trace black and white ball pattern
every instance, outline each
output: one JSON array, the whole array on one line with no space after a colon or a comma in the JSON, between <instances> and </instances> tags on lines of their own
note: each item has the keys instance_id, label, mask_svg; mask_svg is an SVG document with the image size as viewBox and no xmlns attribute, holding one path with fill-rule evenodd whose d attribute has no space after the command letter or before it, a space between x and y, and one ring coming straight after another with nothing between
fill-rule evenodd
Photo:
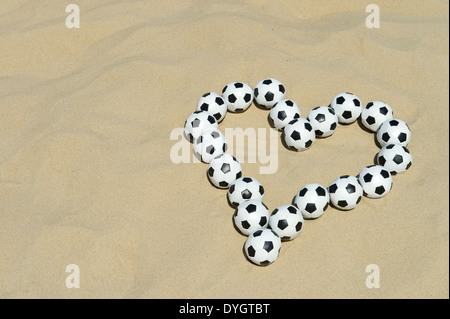
<instances>
[{"instance_id":1,"label":"black and white ball pattern","mask_svg":"<svg viewBox=\"0 0 450 319\"><path fill-rule=\"evenodd\" d=\"M222 91L222 96L227 106L228 111L238 113L243 112L249 108L253 100L254 96L253 90L248 84L241 82L231 82L224 87Z\"/></svg>"},{"instance_id":2,"label":"black and white ball pattern","mask_svg":"<svg viewBox=\"0 0 450 319\"><path fill-rule=\"evenodd\" d=\"M405 146L398 144L389 144L382 147L376 156L376 160L377 164L381 165L385 168L392 174L397 174L402 173L408 170L411 166L413 161L412 156L409 151Z\"/></svg>"},{"instance_id":3,"label":"black and white ball pattern","mask_svg":"<svg viewBox=\"0 0 450 319\"><path fill-rule=\"evenodd\" d=\"M219 188L227 188L238 178L242 177L242 169L240 164L236 158L230 154L225 153L215 158L210 162L208 166L207 175L209 179L213 185Z\"/></svg>"},{"instance_id":4,"label":"black and white ball pattern","mask_svg":"<svg viewBox=\"0 0 450 319\"><path fill-rule=\"evenodd\" d=\"M364 195L370 198L380 198L386 195L391 190L392 186L392 177L389 171L380 165L371 165L363 168L359 174L358 179L363 189Z\"/></svg>"},{"instance_id":5,"label":"black and white ball pattern","mask_svg":"<svg viewBox=\"0 0 450 319\"><path fill-rule=\"evenodd\" d=\"M387 120L393 119L393 112L391 107L387 103L380 101L374 101L368 103L362 110L361 117L361 121L364 126L372 132L376 132L383 122Z\"/></svg>"},{"instance_id":6,"label":"black and white ball pattern","mask_svg":"<svg viewBox=\"0 0 450 319\"><path fill-rule=\"evenodd\" d=\"M242 234L247 236L249 235L258 229L263 228L267 228L270 216L270 212L266 205L260 200L252 199L245 201L238 205L238 206L233 217L233 220L236 227Z\"/></svg>"},{"instance_id":7,"label":"black and white ball pattern","mask_svg":"<svg viewBox=\"0 0 450 319\"><path fill-rule=\"evenodd\" d=\"M204 130L202 134L194 142L194 147L193 145L194 154L199 160L205 163L210 163L213 159L222 154L226 152L228 145L225 136L218 129L214 128L210 128Z\"/></svg>"},{"instance_id":8,"label":"black and white ball pattern","mask_svg":"<svg viewBox=\"0 0 450 319\"><path fill-rule=\"evenodd\" d=\"M289 99L283 99L274 105L270 110L269 117L271 125L279 130L283 130L286 125L292 120L300 118L301 114L298 105L293 101Z\"/></svg>"},{"instance_id":9,"label":"black and white ball pattern","mask_svg":"<svg viewBox=\"0 0 450 319\"><path fill-rule=\"evenodd\" d=\"M216 119L210 112L206 111L195 111L187 117L184 127L184 132L185 136L190 142L194 142L203 132L206 128L218 128L218 123Z\"/></svg>"},{"instance_id":10,"label":"black and white ball pattern","mask_svg":"<svg viewBox=\"0 0 450 319\"><path fill-rule=\"evenodd\" d=\"M303 228L304 219L301 213L298 208L293 205L282 205L275 209L270 216L269 221L269 226L281 239L283 241L291 240L297 237L301 232Z\"/></svg>"},{"instance_id":11,"label":"black and white ball pattern","mask_svg":"<svg viewBox=\"0 0 450 319\"><path fill-rule=\"evenodd\" d=\"M399 144L406 147L409 143L411 138L411 132L408 126L404 121L397 119L392 119L386 121L382 123L377 132L377 140L382 147L389 144Z\"/></svg>"},{"instance_id":12,"label":"black and white ball pattern","mask_svg":"<svg viewBox=\"0 0 450 319\"><path fill-rule=\"evenodd\" d=\"M268 265L272 263L278 258L281 247L281 240L279 236L270 229L266 228L264 229L259 229L250 234L247 239L244 245L244 251L248 259L252 262L257 265L264 266Z\"/></svg>"},{"instance_id":13,"label":"black and white ball pattern","mask_svg":"<svg viewBox=\"0 0 450 319\"><path fill-rule=\"evenodd\" d=\"M227 195L230 203L234 208L246 200L255 199L262 201L264 198L265 192L264 188L260 182L254 178L246 176L247 177L241 177L236 179L229 187Z\"/></svg>"},{"instance_id":14,"label":"black and white ball pattern","mask_svg":"<svg viewBox=\"0 0 450 319\"><path fill-rule=\"evenodd\" d=\"M286 94L284 85L278 80L273 78L269 78L260 81L256 85L254 90L254 94L255 100L258 105L262 106L268 109L272 108L275 104L284 99Z\"/></svg>"},{"instance_id":15,"label":"black and white ball pattern","mask_svg":"<svg viewBox=\"0 0 450 319\"><path fill-rule=\"evenodd\" d=\"M361 185L356 177L348 175L344 175L334 180L329 186L328 190L330 197L330 202L337 208L343 210L349 210L353 209L358 205L362 198L363 194L363 190Z\"/></svg>"},{"instance_id":16,"label":"black and white ball pattern","mask_svg":"<svg viewBox=\"0 0 450 319\"><path fill-rule=\"evenodd\" d=\"M329 205L330 197L327 189L323 186L317 183L309 183L300 189L297 193L294 199L294 204L300 211L305 219L314 219L319 217L324 214Z\"/></svg>"},{"instance_id":17,"label":"black and white ball pattern","mask_svg":"<svg viewBox=\"0 0 450 319\"><path fill-rule=\"evenodd\" d=\"M312 126L307 119L302 118L298 118L288 123L284 128L283 136L286 144L289 149L297 151L303 151L309 149L315 140L316 136L315 132Z\"/></svg>"},{"instance_id":18,"label":"black and white ball pattern","mask_svg":"<svg viewBox=\"0 0 450 319\"><path fill-rule=\"evenodd\" d=\"M338 126L338 118L333 108L325 106L320 106L312 109L308 114L307 118L314 130L317 137L327 137L332 135L335 131Z\"/></svg>"},{"instance_id":19,"label":"black and white ball pattern","mask_svg":"<svg viewBox=\"0 0 450 319\"><path fill-rule=\"evenodd\" d=\"M197 111L207 111L211 113L216 119L218 123L222 122L226 115L227 110L227 106L223 97L218 94L214 92L208 92L203 95L199 100L197 104Z\"/></svg>"},{"instance_id":20,"label":"black and white ball pattern","mask_svg":"<svg viewBox=\"0 0 450 319\"><path fill-rule=\"evenodd\" d=\"M335 96L332 100L330 105L335 111L338 118L339 123L348 124L355 122L361 114L362 111L360 99L355 95L351 93L345 92L347 93L342 93Z\"/></svg>"}]
</instances>

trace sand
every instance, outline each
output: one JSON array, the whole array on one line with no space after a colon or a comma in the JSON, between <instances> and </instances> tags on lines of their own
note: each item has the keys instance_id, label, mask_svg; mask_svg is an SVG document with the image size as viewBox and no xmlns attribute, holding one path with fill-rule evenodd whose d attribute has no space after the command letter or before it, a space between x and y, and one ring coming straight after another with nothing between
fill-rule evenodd
<instances>
[{"instance_id":1,"label":"sand","mask_svg":"<svg viewBox=\"0 0 450 319\"><path fill-rule=\"evenodd\" d=\"M0 298L393 298L449 298L449 64L448 1L376 1L380 9L380 28L366 28L366 3L359 1L111 1L80 1L80 28L67 29L65 8L69 3L53 0L35 2L2 0L0 7L0 211ZM253 85L270 76L284 83L288 97L299 105L303 118L314 106L327 105L336 94L347 91L357 94L363 103L380 99L393 107L395 117L407 122L413 134L409 147L414 163L408 172L394 176L392 192L379 200L364 198L354 211L341 211L331 207L319 219L306 221L301 236L290 242L283 242L278 260L267 267L257 267L245 259L242 249L246 238L237 232L232 223L233 209L227 204L226 191L213 188L207 180L205 163L174 163L170 155L174 147L191 144L180 138L169 138L182 125L204 92L220 92L227 82L240 81ZM260 174L259 168L268 164L250 162L248 153L242 161L244 175L256 177L266 188L265 204L271 209L289 202L304 184L314 182L329 185L338 175L355 174L372 161L379 149L371 135L355 124L340 126L332 137L316 141L309 151L298 153L286 150L277 138L277 170L272 174ZM253 105L243 114L228 114L218 128L263 128L269 137L268 112ZM367 288L367 265L378 265L379 288ZM73 263L79 271L79 288L68 288L77 273L65 268Z\"/></svg>"}]
</instances>

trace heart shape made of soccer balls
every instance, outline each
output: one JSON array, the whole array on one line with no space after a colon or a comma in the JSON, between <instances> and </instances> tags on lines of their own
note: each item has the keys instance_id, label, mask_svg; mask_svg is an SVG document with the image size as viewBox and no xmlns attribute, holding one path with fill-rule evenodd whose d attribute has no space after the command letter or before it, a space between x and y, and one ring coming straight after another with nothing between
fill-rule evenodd
<instances>
[{"instance_id":1,"label":"heart shape made of soccer balls","mask_svg":"<svg viewBox=\"0 0 450 319\"><path fill-rule=\"evenodd\" d=\"M328 106L315 107L308 114L306 118L302 118L298 105L290 99L286 99L286 91L284 85L276 79L268 78L257 83L254 89L244 82L231 82L224 87L221 95L214 92L208 92L199 99L196 110L186 118L184 129L185 138L192 142L195 156L201 161L208 164L207 175L209 180L216 188L227 189L227 196L229 203L235 210L233 217L234 224L241 234L247 236L244 246L244 251L247 258L256 265L269 265L278 258L282 241L294 240L302 231L305 219L314 219L320 217L330 204L341 210L351 210L357 206L363 195L369 198L379 198L385 196L392 187L392 176L404 172L409 169L412 163L412 158L407 146L411 138L411 131L404 121L394 118L392 108L382 101L374 101L367 103L363 108L360 100L356 95L347 92L336 95ZM364 167L357 176L344 175L337 178L327 188L315 182L307 184L298 191L292 203L278 207L271 212L263 202L265 192L262 184L255 178L242 175L242 169L238 160L227 152L227 142L225 136L218 128L218 124L223 121L227 112L241 113L248 109L254 101L262 109L270 110L269 121L271 126L282 132L282 138L287 148L294 151L305 151L312 146L317 137L325 138L331 136L340 124L350 124L359 119L367 130L376 134L376 138L381 148L375 158L376 164Z\"/></svg>"}]
</instances>

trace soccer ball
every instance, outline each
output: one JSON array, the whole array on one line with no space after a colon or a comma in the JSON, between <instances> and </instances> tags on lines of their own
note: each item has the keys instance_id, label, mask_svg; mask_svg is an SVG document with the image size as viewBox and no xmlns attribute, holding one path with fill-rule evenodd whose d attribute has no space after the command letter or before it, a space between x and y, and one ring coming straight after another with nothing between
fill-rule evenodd
<instances>
[{"instance_id":1,"label":"soccer ball","mask_svg":"<svg viewBox=\"0 0 450 319\"><path fill-rule=\"evenodd\" d=\"M380 165L373 165L363 168L359 174L358 179L363 189L365 195L370 198L379 198L384 196L391 190L392 186L392 177L389 171Z\"/></svg>"},{"instance_id":2,"label":"soccer ball","mask_svg":"<svg viewBox=\"0 0 450 319\"><path fill-rule=\"evenodd\" d=\"M406 147L399 144L389 144L384 146L383 146L376 156L376 160L377 164L384 166L391 174L395 174L402 173L409 169L412 164L412 157L409 151Z\"/></svg>"},{"instance_id":3,"label":"soccer ball","mask_svg":"<svg viewBox=\"0 0 450 319\"><path fill-rule=\"evenodd\" d=\"M228 190L228 198L231 205L235 207L246 200L255 199L262 201L264 197L264 192L265 194L264 188L259 181L251 177L240 177L235 180L230 186Z\"/></svg>"},{"instance_id":4,"label":"soccer ball","mask_svg":"<svg viewBox=\"0 0 450 319\"><path fill-rule=\"evenodd\" d=\"M266 266L274 262L278 258L281 247L281 240L279 236L270 229L265 228L263 229L259 229L250 234L246 241L244 245L244 251L248 259L255 264L262 266Z\"/></svg>"},{"instance_id":5,"label":"soccer ball","mask_svg":"<svg viewBox=\"0 0 450 319\"><path fill-rule=\"evenodd\" d=\"M328 208L330 197L327 189L321 185L316 183L310 183L301 188L294 199L294 204L300 211L305 219L314 219L320 217L325 211Z\"/></svg>"},{"instance_id":6,"label":"soccer ball","mask_svg":"<svg viewBox=\"0 0 450 319\"><path fill-rule=\"evenodd\" d=\"M193 147L194 151L194 155L201 161L205 163L209 163L216 157L226 152L228 145L225 137L218 129L210 128L203 131L202 135L197 138L194 142L194 146Z\"/></svg>"},{"instance_id":7,"label":"soccer ball","mask_svg":"<svg viewBox=\"0 0 450 319\"><path fill-rule=\"evenodd\" d=\"M327 137L332 135L335 131L338 125L338 118L333 108L325 106L320 106L312 109L309 113L307 117L308 120L315 131L316 136L321 137Z\"/></svg>"},{"instance_id":8,"label":"soccer ball","mask_svg":"<svg viewBox=\"0 0 450 319\"><path fill-rule=\"evenodd\" d=\"M269 118L272 126L278 129L278 130L282 130L286 125L286 124L295 119L297 119L301 116L299 108L297 104L291 100L287 99L283 99L274 105L270 110Z\"/></svg>"},{"instance_id":9,"label":"soccer ball","mask_svg":"<svg viewBox=\"0 0 450 319\"><path fill-rule=\"evenodd\" d=\"M203 95L199 100L197 106L197 111L209 111L216 119L219 124L225 117L227 110L227 106L224 99L221 96L214 92L208 92Z\"/></svg>"},{"instance_id":10,"label":"soccer ball","mask_svg":"<svg viewBox=\"0 0 450 319\"><path fill-rule=\"evenodd\" d=\"M206 128L218 128L218 123L216 119L210 112L206 111L196 111L189 115L185 122L184 128L184 132L185 136L190 142L194 142L203 132Z\"/></svg>"},{"instance_id":11,"label":"soccer ball","mask_svg":"<svg viewBox=\"0 0 450 319\"><path fill-rule=\"evenodd\" d=\"M292 205L282 205L275 209L270 216L269 221L269 226L281 239L283 241L291 240L295 238L301 233L303 226L304 220L303 216L296 206Z\"/></svg>"},{"instance_id":12,"label":"soccer ball","mask_svg":"<svg viewBox=\"0 0 450 319\"><path fill-rule=\"evenodd\" d=\"M397 119L386 120L386 121L382 123L377 132L377 140L382 147L388 144L399 144L406 147L410 141L411 137L411 132L408 126L404 121Z\"/></svg>"},{"instance_id":13,"label":"soccer ball","mask_svg":"<svg viewBox=\"0 0 450 319\"><path fill-rule=\"evenodd\" d=\"M278 102L285 98L285 88L283 84L279 81L273 78L267 78L269 79L262 80L256 84L254 92L255 101L261 106L263 106L268 109L272 108Z\"/></svg>"},{"instance_id":14,"label":"soccer ball","mask_svg":"<svg viewBox=\"0 0 450 319\"><path fill-rule=\"evenodd\" d=\"M303 151L308 149L312 144L315 140L316 135L314 130L312 126L307 119L301 118L293 120L286 125L283 132L284 140L289 149L297 151Z\"/></svg>"},{"instance_id":15,"label":"soccer ball","mask_svg":"<svg viewBox=\"0 0 450 319\"><path fill-rule=\"evenodd\" d=\"M248 236L256 230L260 228L266 228L268 225L270 214L270 212L266 205L260 200L251 199L243 202L238 206L233 217L233 220L236 227L242 234Z\"/></svg>"},{"instance_id":16,"label":"soccer ball","mask_svg":"<svg viewBox=\"0 0 450 319\"><path fill-rule=\"evenodd\" d=\"M215 158L210 162L208 167L207 174L209 179L213 185L219 188L227 188L238 178L242 177L242 171L241 166L237 159L233 156L227 153L225 153Z\"/></svg>"},{"instance_id":17,"label":"soccer ball","mask_svg":"<svg viewBox=\"0 0 450 319\"><path fill-rule=\"evenodd\" d=\"M387 104L383 102L379 101L374 101L368 103L362 110L361 117L361 121L364 126L372 132L376 132L382 123L387 120L393 119L393 112L391 107Z\"/></svg>"},{"instance_id":18,"label":"soccer ball","mask_svg":"<svg viewBox=\"0 0 450 319\"><path fill-rule=\"evenodd\" d=\"M361 107L361 102L359 98L355 95L351 93L342 93L335 96L332 101L330 105L335 111L338 118L339 123L348 124L352 123L357 120L361 113L362 112Z\"/></svg>"},{"instance_id":19,"label":"soccer ball","mask_svg":"<svg viewBox=\"0 0 450 319\"><path fill-rule=\"evenodd\" d=\"M247 84L240 82L231 82L224 87L222 91L222 96L226 103L228 111L233 112L244 112L251 105L253 98L253 89Z\"/></svg>"},{"instance_id":20,"label":"soccer ball","mask_svg":"<svg viewBox=\"0 0 450 319\"><path fill-rule=\"evenodd\" d=\"M363 195L363 190L361 185L358 180L355 176L344 175L336 179L329 185L328 190L330 197L330 202L337 208L343 210L350 210L356 207L360 201Z\"/></svg>"}]
</instances>

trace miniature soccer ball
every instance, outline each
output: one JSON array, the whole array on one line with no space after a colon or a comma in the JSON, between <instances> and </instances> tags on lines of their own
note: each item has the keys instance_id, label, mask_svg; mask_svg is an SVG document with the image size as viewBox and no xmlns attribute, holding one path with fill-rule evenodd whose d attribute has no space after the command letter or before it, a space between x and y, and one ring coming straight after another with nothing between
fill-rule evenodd
<instances>
[{"instance_id":1,"label":"miniature soccer ball","mask_svg":"<svg viewBox=\"0 0 450 319\"><path fill-rule=\"evenodd\" d=\"M356 207L360 201L363 195L363 190L358 180L355 176L344 175L340 177L335 180L329 185L328 190L330 197L330 202L337 208L343 210L350 210Z\"/></svg>"},{"instance_id":2,"label":"miniature soccer ball","mask_svg":"<svg viewBox=\"0 0 450 319\"><path fill-rule=\"evenodd\" d=\"M339 123L348 124L352 123L357 120L361 113L362 112L361 107L361 102L359 98L355 95L351 93L342 93L335 96L332 101L330 105L335 111L338 118Z\"/></svg>"},{"instance_id":3,"label":"miniature soccer ball","mask_svg":"<svg viewBox=\"0 0 450 319\"><path fill-rule=\"evenodd\" d=\"M308 149L312 145L315 140L316 135L314 130L312 126L307 119L302 118L298 118L288 123L284 128L283 137L284 135L284 140L289 149L297 151L303 151Z\"/></svg>"},{"instance_id":4,"label":"miniature soccer ball","mask_svg":"<svg viewBox=\"0 0 450 319\"><path fill-rule=\"evenodd\" d=\"M377 132L377 140L382 147L388 144L399 144L406 147L410 141L411 137L411 132L408 126L404 121L397 119L392 119L386 121L382 123Z\"/></svg>"},{"instance_id":5,"label":"miniature soccer ball","mask_svg":"<svg viewBox=\"0 0 450 319\"><path fill-rule=\"evenodd\" d=\"M365 195L370 198L379 198L384 196L391 190L392 186L392 177L389 171L380 165L373 165L363 168L359 175L358 179L362 187Z\"/></svg>"},{"instance_id":6,"label":"miniature soccer ball","mask_svg":"<svg viewBox=\"0 0 450 319\"><path fill-rule=\"evenodd\" d=\"M361 116L361 121L364 126L372 132L376 132L382 123L387 120L393 119L393 112L391 107L387 104L383 102L379 101L374 101L369 103L362 109Z\"/></svg>"},{"instance_id":7,"label":"miniature soccer ball","mask_svg":"<svg viewBox=\"0 0 450 319\"><path fill-rule=\"evenodd\" d=\"M302 213L293 205L282 205L275 209L270 216L269 221L269 226L281 239L283 241L291 240L297 237L301 232L303 227L304 219Z\"/></svg>"},{"instance_id":8,"label":"miniature soccer ball","mask_svg":"<svg viewBox=\"0 0 450 319\"><path fill-rule=\"evenodd\" d=\"M320 217L325 211L328 208L330 197L327 189L321 185L316 183L310 183L301 188L294 199L294 204L300 211L305 219L314 219Z\"/></svg>"},{"instance_id":9,"label":"miniature soccer ball","mask_svg":"<svg viewBox=\"0 0 450 319\"><path fill-rule=\"evenodd\" d=\"M233 220L236 227L242 234L248 236L256 230L262 228L267 228L270 216L270 212L266 205L260 200L252 199L243 202L238 206L233 217Z\"/></svg>"},{"instance_id":10,"label":"miniature soccer ball","mask_svg":"<svg viewBox=\"0 0 450 319\"><path fill-rule=\"evenodd\" d=\"M213 159L222 154L226 152L228 145L225 137L218 129L210 128L203 131L202 135L201 135L194 141L194 145L193 147L194 151L194 155L201 161L205 163L210 163Z\"/></svg>"},{"instance_id":11,"label":"miniature soccer ball","mask_svg":"<svg viewBox=\"0 0 450 319\"><path fill-rule=\"evenodd\" d=\"M282 130L286 125L286 124L295 119L297 119L301 116L299 108L297 104L291 100L287 99L283 99L274 105L270 110L269 118L272 126L278 129L278 130Z\"/></svg>"},{"instance_id":12,"label":"miniature soccer ball","mask_svg":"<svg viewBox=\"0 0 450 319\"><path fill-rule=\"evenodd\" d=\"M233 112L244 112L251 105L253 98L253 89L247 84L240 82L231 82L224 87L222 91L222 96L226 102L228 111Z\"/></svg>"},{"instance_id":13,"label":"miniature soccer ball","mask_svg":"<svg viewBox=\"0 0 450 319\"><path fill-rule=\"evenodd\" d=\"M335 131L338 125L338 118L333 108L325 106L320 106L312 109L308 114L307 118L314 130L317 137L327 137L332 135Z\"/></svg>"},{"instance_id":14,"label":"miniature soccer ball","mask_svg":"<svg viewBox=\"0 0 450 319\"><path fill-rule=\"evenodd\" d=\"M206 128L218 128L218 123L216 119L210 112L206 111L196 111L189 115L185 122L184 128L184 132L185 136L190 142L194 142L203 132Z\"/></svg>"},{"instance_id":15,"label":"miniature soccer ball","mask_svg":"<svg viewBox=\"0 0 450 319\"><path fill-rule=\"evenodd\" d=\"M409 151L406 147L399 144L389 144L384 146L383 146L376 156L376 160L377 164L381 165L388 170L391 174L395 174L402 173L406 171L411 167L412 163L412 157Z\"/></svg>"},{"instance_id":16,"label":"miniature soccer ball","mask_svg":"<svg viewBox=\"0 0 450 319\"><path fill-rule=\"evenodd\" d=\"M244 245L244 251L248 259L255 264L262 266L266 266L274 262L278 258L281 247L281 240L279 236L270 229L267 228L263 229L259 229L250 234L246 241Z\"/></svg>"},{"instance_id":17,"label":"miniature soccer ball","mask_svg":"<svg viewBox=\"0 0 450 319\"><path fill-rule=\"evenodd\" d=\"M285 98L285 88L283 84L279 81L273 78L267 78L269 79L262 80L256 84L254 92L255 101L261 106L263 106L268 109L272 108L278 102Z\"/></svg>"},{"instance_id":18,"label":"miniature soccer ball","mask_svg":"<svg viewBox=\"0 0 450 319\"><path fill-rule=\"evenodd\" d=\"M231 205L235 207L247 200L254 199L262 201L264 197L264 192L265 194L264 188L259 181L251 177L240 177L235 180L230 186L228 190L228 198Z\"/></svg>"},{"instance_id":19,"label":"miniature soccer ball","mask_svg":"<svg viewBox=\"0 0 450 319\"><path fill-rule=\"evenodd\" d=\"M242 177L242 171L241 166L237 159L233 156L227 153L225 153L215 158L210 162L208 167L207 174L209 179L213 185L219 188L227 188L238 178Z\"/></svg>"},{"instance_id":20,"label":"miniature soccer ball","mask_svg":"<svg viewBox=\"0 0 450 319\"><path fill-rule=\"evenodd\" d=\"M208 92L203 95L199 100L197 106L197 111L209 111L216 119L219 124L225 117L227 110L227 106L223 97L214 92Z\"/></svg>"}]
</instances>

